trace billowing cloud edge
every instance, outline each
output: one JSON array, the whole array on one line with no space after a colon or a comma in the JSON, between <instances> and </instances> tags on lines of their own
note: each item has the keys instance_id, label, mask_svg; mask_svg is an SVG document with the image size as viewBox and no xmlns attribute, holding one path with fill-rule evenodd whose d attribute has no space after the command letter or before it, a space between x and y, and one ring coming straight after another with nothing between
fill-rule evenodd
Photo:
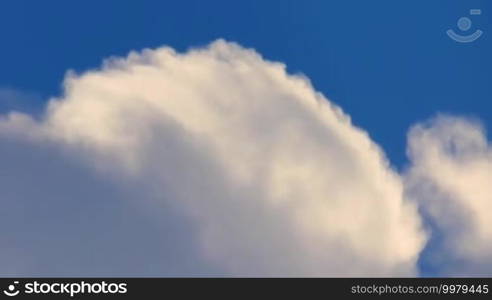
<instances>
[{"instance_id":1,"label":"billowing cloud edge","mask_svg":"<svg viewBox=\"0 0 492 300\"><path fill-rule=\"evenodd\" d=\"M0 133L41 143L50 143L62 148L74 159L97 170L105 179L113 177L137 184L142 200L149 197L173 206L197 224L202 254L205 258L234 275L355 276L411 276L417 274L416 264L426 240L417 208L426 209L434 205L419 194L419 174L430 166L420 156L428 156L427 144L439 142L420 138L424 131L418 124L409 134L409 146L412 166L403 178L392 170L383 152L364 131L353 126L345 113L313 88L305 76L287 74L283 64L266 61L254 51L220 39L207 47L179 53L168 47L131 53L127 58L110 58L100 69L79 74L69 73L64 81L65 95L50 101L43 120L36 121L26 114L11 113L0 122ZM459 120L464 127L476 133L475 125ZM439 223L448 217L431 214ZM465 260L478 254L461 255ZM440 126L432 123L429 130ZM159 210L158 205L149 209Z\"/></svg>"}]
</instances>

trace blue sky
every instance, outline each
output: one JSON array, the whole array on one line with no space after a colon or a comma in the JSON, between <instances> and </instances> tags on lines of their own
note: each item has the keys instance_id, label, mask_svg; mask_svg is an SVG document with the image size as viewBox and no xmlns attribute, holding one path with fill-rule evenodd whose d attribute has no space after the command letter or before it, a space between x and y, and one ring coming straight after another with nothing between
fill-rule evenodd
<instances>
[{"instance_id":1,"label":"blue sky","mask_svg":"<svg viewBox=\"0 0 492 300\"><path fill-rule=\"evenodd\" d=\"M62 82L68 69L79 73L99 67L103 59L113 56L126 56L130 51L167 45L181 51L206 45L219 38L253 48L267 59L285 63L289 72L305 74L319 91L350 115L354 124L366 130L374 141L381 146L396 169L401 170L407 166L407 132L410 127L439 113L447 113L480 119L488 129L492 130L492 17L492 1L476 0L396 1L392 0L358 1L189 1L113 1L28 1L18 0L0 2L0 34L2 41L0 52L0 101L0 113L16 110L36 114L41 111L49 97L61 95ZM447 29L457 29L456 22L461 17L469 16L470 9L482 9L481 16L471 16L473 23L471 31L479 29L485 33L477 41L467 44L456 43L445 34ZM423 275L440 274L423 260L420 265Z\"/></svg>"},{"instance_id":2,"label":"blue sky","mask_svg":"<svg viewBox=\"0 0 492 300\"><path fill-rule=\"evenodd\" d=\"M0 5L0 32L3 41L0 58L0 85L41 95L40 99L59 94L62 80L67 69L81 71L99 66L103 58L114 55L125 55L131 50L168 45L180 50L203 45L220 37L256 49L268 59L285 62L290 72L302 72L311 79L315 87L351 115L354 123L369 131L374 140L382 145L394 165L401 167L405 162L405 133L412 124L440 112L445 112L478 117L490 127L491 98L492 40L486 33L492 30L490 14L492 5L489 1L442 0L438 1L234 1L86 1L77 3L64 1L8 1ZM470 44L459 44L449 39L445 33L448 28L455 28L458 17L467 16L470 8L482 8L482 15L472 17L474 27L486 32L479 40Z\"/></svg>"}]
</instances>

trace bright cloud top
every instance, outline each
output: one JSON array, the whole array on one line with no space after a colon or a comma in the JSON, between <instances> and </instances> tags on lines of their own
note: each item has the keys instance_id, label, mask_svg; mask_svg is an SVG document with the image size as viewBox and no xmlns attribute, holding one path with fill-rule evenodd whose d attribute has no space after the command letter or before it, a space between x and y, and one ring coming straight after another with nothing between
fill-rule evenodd
<instances>
[{"instance_id":1,"label":"bright cloud top","mask_svg":"<svg viewBox=\"0 0 492 300\"><path fill-rule=\"evenodd\" d=\"M79 75L69 74L65 80L65 96L50 101L44 120L38 122L23 114L13 113L0 123L1 132L58 145L106 175L121 179L141 188L142 199L151 197L159 200L142 203L143 209L160 210L160 203L170 204L197 224L201 252L206 259L233 275L366 275L371 276L416 275L416 262L425 240L416 206L405 199L401 178L390 167L383 153L364 131L352 125L349 117L315 90L304 76L286 74L284 65L265 60L255 52L225 41L218 41L205 48L192 50L182 55L167 47L130 54L127 58L108 59L101 69Z\"/></svg>"}]
</instances>

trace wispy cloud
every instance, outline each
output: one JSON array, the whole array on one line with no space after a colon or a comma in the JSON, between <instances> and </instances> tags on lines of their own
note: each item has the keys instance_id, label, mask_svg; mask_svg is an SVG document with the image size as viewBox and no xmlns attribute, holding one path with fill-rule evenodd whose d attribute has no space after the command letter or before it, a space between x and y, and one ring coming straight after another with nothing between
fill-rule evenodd
<instances>
[{"instance_id":1,"label":"wispy cloud","mask_svg":"<svg viewBox=\"0 0 492 300\"><path fill-rule=\"evenodd\" d=\"M31 92L21 91L21 90L8 87L4 87L0 86L0 113L5 113L11 111L18 111L35 115L39 113L41 105L41 96L35 93Z\"/></svg>"},{"instance_id":2,"label":"wispy cloud","mask_svg":"<svg viewBox=\"0 0 492 300\"><path fill-rule=\"evenodd\" d=\"M412 164L406 176L408 194L417 201L429 219L434 237L429 245L430 249L426 263L432 265L443 275L475 276L492 274L492 148L488 142L482 126L475 120L442 115L426 123L417 125L409 132L409 154Z\"/></svg>"}]
</instances>

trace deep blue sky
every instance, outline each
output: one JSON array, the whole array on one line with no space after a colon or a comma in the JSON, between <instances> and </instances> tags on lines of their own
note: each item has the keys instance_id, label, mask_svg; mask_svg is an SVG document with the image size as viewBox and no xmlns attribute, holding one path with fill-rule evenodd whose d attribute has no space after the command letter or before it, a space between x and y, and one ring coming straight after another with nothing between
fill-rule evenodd
<instances>
[{"instance_id":1,"label":"deep blue sky","mask_svg":"<svg viewBox=\"0 0 492 300\"><path fill-rule=\"evenodd\" d=\"M123 1L119 0L91 1L25 1L18 0L0 2L0 87L8 87L39 95L33 99L43 99L60 93L61 82L67 69L81 71L98 66L103 58L113 55L125 55L129 50L169 45L181 50L194 46L204 45L217 38L224 38L256 49L268 59L285 62L291 72L304 72L318 89L352 116L354 123L364 128L384 148L394 165L401 167L405 162L405 137L408 127L439 112L447 112L479 117L492 128L490 117L492 110L492 28L491 24L492 2L475 0L423 0L401 1L388 0L286 1ZM467 16L470 8L482 8L482 15L473 17L473 30L480 29L485 33L478 41L470 44L459 44L449 39L445 33L448 28L455 28L458 17Z\"/></svg>"}]
</instances>

